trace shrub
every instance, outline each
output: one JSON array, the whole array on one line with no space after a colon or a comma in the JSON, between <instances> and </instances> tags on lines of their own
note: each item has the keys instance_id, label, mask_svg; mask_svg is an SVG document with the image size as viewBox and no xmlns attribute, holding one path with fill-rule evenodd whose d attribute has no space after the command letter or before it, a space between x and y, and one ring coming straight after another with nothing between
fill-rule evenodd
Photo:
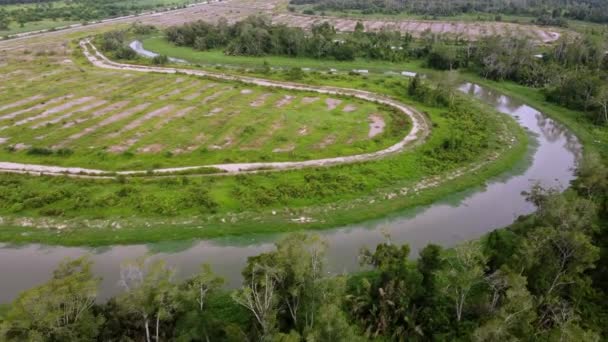
<instances>
[{"instance_id":1,"label":"shrub","mask_svg":"<svg viewBox=\"0 0 608 342\"><path fill-rule=\"evenodd\" d=\"M301 68L297 67L293 67L287 71L287 75L286 75L289 80L299 80L303 78L304 77L304 73Z\"/></svg>"},{"instance_id":2,"label":"shrub","mask_svg":"<svg viewBox=\"0 0 608 342\"><path fill-rule=\"evenodd\" d=\"M53 150L47 148L39 147L33 147L29 149L28 148L27 154L30 155L37 155L46 156L51 155L53 154Z\"/></svg>"},{"instance_id":3,"label":"shrub","mask_svg":"<svg viewBox=\"0 0 608 342\"><path fill-rule=\"evenodd\" d=\"M69 156L73 154L74 153L73 150L72 150L68 148L59 148L55 153L59 156Z\"/></svg>"},{"instance_id":4,"label":"shrub","mask_svg":"<svg viewBox=\"0 0 608 342\"><path fill-rule=\"evenodd\" d=\"M115 55L117 58L122 59L131 60L136 58L137 56L136 52L134 50L127 46L121 46L116 50Z\"/></svg>"},{"instance_id":5,"label":"shrub","mask_svg":"<svg viewBox=\"0 0 608 342\"><path fill-rule=\"evenodd\" d=\"M165 55L159 54L161 55L154 56L152 59L152 63L156 65L163 65L168 63L169 62L169 58Z\"/></svg>"}]
</instances>

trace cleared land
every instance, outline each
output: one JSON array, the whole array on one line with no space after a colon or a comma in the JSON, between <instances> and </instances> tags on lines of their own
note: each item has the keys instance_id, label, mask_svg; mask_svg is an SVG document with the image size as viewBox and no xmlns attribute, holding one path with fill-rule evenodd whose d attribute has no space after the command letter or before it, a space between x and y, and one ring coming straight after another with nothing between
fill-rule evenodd
<instances>
[{"instance_id":1,"label":"cleared land","mask_svg":"<svg viewBox=\"0 0 608 342\"><path fill-rule=\"evenodd\" d=\"M216 22L221 18L225 18L230 23L237 22L251 15L259 14L269 16L275 24L283 24L296 27L309 28L314 24L318 24L326 21L335 26L338 31L353 31L358 19L315 16L308 16L284 12L285 0L232 0L194 6L163 13L150 14L120 19L94 26L105 26L120 23L128 23L136 21L165 27L198 20L210 22ZM361 19L366 30L374 31L384 29L396 30L418 36L426 32L448 34L474 40L484 36L499 35L512 35L529 37L540 42L550 42L559 38L561 30L560 29L500 22L470 22L448 21L402 20Z\"/></svg>"},{"instance_id":2,"label":"cleared land","mask_svg":"<svg viewBox=\"0 0 608 342\"><path fill-rule=\"evenodd\" d=\"M92 68L82 69L63 56L45 56L43 64L29 63L15 71L7 64L0 68L6 85L0 97L0 144L3 148L0 157L7 161L99 168L110 170L148 169L160 167L260 161L301 160L365 153L383 149L402 139L408 132L402 131L400 135L388 134L389 129L370 136L369 117L377 117L389 128L392 124L394 112L377 104L352 98L337 98L329 94L314 94L206 79L184 75L143 74L132 72L110 72ZM51 60L59 62L49 76L44 67ZM32 79L34 87L20 82L24 77ZM17 57L22 61L30 58L28 54ZM46 82L56 85L52 90L47 88Z\"/></svg>"},{"instance_id":3,"label":"cleared land","mask_svg":"<svg viewBox=\"0 0 608 342\"><path fill-rule=\"evenodd\" d=\"M337 31L348 32L353 31L358 21L362 22L366 31L378 31L386 29L392 31L398 31L404 33L409 33L416 37L429 33L451 35L455 37L462 37L473 40L488 36L499 35L511 35L529 38L544 43L551 42L559 38L560 34L553 29L548 29L535 26L498 22L469 22L447 21L404 20L376 19L358 19L300 15L288 13L282 13L272 17L273 23L309 29L312 25L327 22L335 27Z\"/></svg>"}]
</instances>

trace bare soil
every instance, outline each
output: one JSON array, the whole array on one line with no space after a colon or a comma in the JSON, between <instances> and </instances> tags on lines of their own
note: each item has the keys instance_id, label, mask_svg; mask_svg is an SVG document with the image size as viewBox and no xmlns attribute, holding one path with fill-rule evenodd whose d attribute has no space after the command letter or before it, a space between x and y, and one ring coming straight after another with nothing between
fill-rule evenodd
<instances>
[{"instance_id":1,"label":"bare soil","mask_svg":"<svg viewBox=\"0 0 608 342\"><path fill-rule=\"evenodd\" d=\"M369 121L370 119L368 138L372 138L384 132L385 124L384 120L381 116L374 114L369 116Z\"/></svg>"},{"instance_id":2,"label":"bare soil","mask_svg":"<svg viewBox=\"0 0 608 342\"><path fill-rule=\"evenodd\" d=\"M328 111L329 110L332 110L338 107L342 102L342 101L338 99L329 98L325 100Z\"/></svg>"}]
</instances>

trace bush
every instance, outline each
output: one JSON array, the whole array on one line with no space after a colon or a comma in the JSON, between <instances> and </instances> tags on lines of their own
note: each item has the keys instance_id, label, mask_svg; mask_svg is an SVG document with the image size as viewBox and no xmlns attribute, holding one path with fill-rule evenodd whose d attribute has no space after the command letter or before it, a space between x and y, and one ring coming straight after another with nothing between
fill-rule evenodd
<instances>
[{"instance_id":1,"label":"bush","mask_svg":"<svg viewBox=\"0 0 608 342\"><path fill-rule=\"evenodd\" d=\"M46 156L51 155L54 153L53 150L47 148L39 147L33 147L29 149L28 148L27 154L30 155L35 155Z\"/></svg>"},{"instance_id":2,"label":"bush","mask_svg":"<svg viewBox=\"0 0 608 342\"><path fill-rule=\"evenodd\" d=\"M168 63L169 62L169 58L165 55L159 54L161 55L154 56L152 59L152 63L156 65L163 65Z\"/></svg>"},{"instance_id":3,"label":"bush","mask_svg":"<svg viewBox=\"0 0 608 342\"><path fill-rule=\"evenodd\" d=\"M68 148L59 148L55 153L59 156L69 156L73 154L74 153L73 150L72 150Z\"/></svg>"},{"instance_id":4,"label":"bush","mask_svg":"<svg viewBox=\"0 0 608 342\"><path fill-rule=\"evenodd\" d=\"M131 60L135 59L137 56L136 52L134 50L127 46L122 46L116 50L115 55L116 57L120 59Z\"/></svg>"},{"instance_id":5,"label":"bush","mask_svg":"<svg viewBox=\"0 0 608 342\"><path fill-rule=\"evenodd\" d=\"M303 78L304 77L304 73L301 68L297 67L293 67L287 71L287 75L286 75L289 80L299 80Z\"/></svg>"}]
</instances>

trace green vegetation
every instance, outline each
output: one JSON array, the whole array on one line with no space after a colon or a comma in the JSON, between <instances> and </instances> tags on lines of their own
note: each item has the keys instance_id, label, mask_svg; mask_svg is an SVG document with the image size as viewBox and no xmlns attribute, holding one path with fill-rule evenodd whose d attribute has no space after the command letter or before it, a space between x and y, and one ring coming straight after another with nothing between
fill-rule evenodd
<instances>
[{"instance_id":1,"label":"green vegetation","mask_svg":"<svg viewBox=\"0 0 608 342\"><path fill-rule=\"evenodd\" d=\"M16 217L40 217L41 221L72 221L63 230L30 230L6 228L2 230L2 240L59 242L65 244L104 244L220 236L275 232L298 228L323 228L373 218L411 205L424 204L449 193L482 183L484 179L511 167L526 152L526 137L512 120L500 115L486 115L491 111L454 94L455 100L449 112L445 112L445 105L435 104L435 108L416 102L410 102L429 114L436 124L433 134L424 147L380 161L321 169L312 169L224 178L179 178L155 180L126 178L115 181L98 181L57 178L32 178L21 176L4 176L4 210L6 215ZM387 200L387 195L403 186L410 187L423 177L433 174L446 174L475 160L482 159L496 151L503 153L501 159L476 172L420 194ZM70 218L81 219L86 217L104 221L106 226L117 219L123 228L109 235L98 229L86 227ZM415 95L422 100L436 102L438 94L434 89ZM304 224L291 222L293 215L309 215L314 217L314 222ZM404 100L408 84L395 81L394 88ZM371 195L379 200L374 206L357 199ZM243 212L237 221L226 223L224 218L231 217L233 212ZM506 151L504 141L511 141L512 133L516 134L516 144ZM452 127L460 127L466 135L452 135ZM248 215L263 218L261 222L250 222ZM183 216L191 223L185 226L178 223ZM145 223L148 227L144 236L138 228ZM298 208L297 211L279 209L285 207ZM193 202L193 196L204 197ZM466 142L462 140L467 134L470 138ZM271 215L270 211L278 211L277 215ZM333 203L329 213L326 207ZM196 228L197 223L206 229ZM170 228L177 225L179 229Z\"/></svg>"},{"instance_id":2,"label":"green vegetation","mask_svg":"<svg viewBox=\"0 0 608 342\"><path fill-rule=\"evenodd\" d=\"M512 168L526 152L527 137L514 121L456 93L446 81L440 88L414 78L415 90L407 79L393 76L331 75L305 72L298 75L298 82L356 88L389 95L425 112L434 124L432 135L424 145L407 152L378 161L319 169L308 169L230 177L206 177L187 175L157 179L142 177L120 177L115 180L96 180L3 175L0 213L5 220L0 239L13 242L42 241L49 243L98 245L270 233L299 229L320 229L375 218L411 206L427 204L448 194L481 184L490 177ZM250 120L227 124L223 120L215 145L220 145L224 131L232 129L242 142L232 155L229 147L216 151L205 149L189 154L173 153L173 145L146 153L140 148L154 145L158 140L179 145L175 132L185 134L184 141L190 145L202 119L167 124L166 134L157 128L163 116L149 120L127 135L120 133L133 119L121 119L75 140L59 149L56 143L85 130L78 126L82 119L92 120L85 126L95 128L106 116L110 118L138 105L152 104L135 117L140 118L167 105L176 106L169 113L174 113L190 104L183 98L216 81L177 75L146 75L121 71L110 72L89 66L78 53L72 56L75 63L64 63L65 56L47 51L14 57L34 60L21 73L14 75L7 68L7 76L21 79L42 74L44 80L62 84L49 99L72 94L71 99L61 99L55 106L84 97L91 92L86 83L105 90L105 106L126 101L131 103L98 117L76 111L66 122L57 121L55 112L48 116L56 121L31 129L38 121L27 122L19 131L19 139L30 137L34 143L25 148L8 143L3 153L11 160L44 164L90 166L106 165L110 169L157 168L211 162L233 162L245 160L260 152L241 150L252 135L267 134L273 149L291 143L303 127L287 121L292 130L284 134L270 134L266 128L273 127L272 120L265 120L265 129L245 133L246 127L253 127ZM333 153L359 152L359 144L338 143L368 132L367 114L376 112L385 113L385 144L401 138L408 126L400 117L391 116L392 112L369 103L353 102L357 111L343 112L351 99L335 99L343 101L328 115L301 115L311 129L324 124L329 130L319 129L317 143L322 142L328 134L333 134L336 148ZM321 97L317 102L309 104L312 113L325 112L324 96L303 94L278 111L272 107L288 93L273 90L273 101L267 100L263 119L286 113L297 116L304 97ZM264 89L234 84L220 106L241 111L262 94ZM96 43L111 55L123 49L130 40L124 33L116 32L98 37ZM438 186L414 194L394 195L433 175L447 179ZM293 70L277 71L263 69L252 71L272 79L293 79ZM141 139L123 152L111 154L109 148L131 136ZM482 160L481 169L453 179L449 175L462 171ZM22 226L22 220L33 220L35 226L61 227L61 229L29 229ZM130 30L146 35L154 32L150 27L138 26ZM383 148L375 139L368 139L370 150ZM28 87L26 95L35 96L40 91L35 86ZM312 158L309 144L299 158ZM188 85L180 94L172 94L177 85ZM295 159L298 149L297 145L285 158ZM347 123L351 120L360 125L349 132ZM29 103L5 110L6 114L21 107L30 109ZM44 74L52 69L63 71L56 76ZM333 145L327 145L318 155L331 152ZM310 222L296 222L301 216L310 218ZM216 105L212 103L203 110L208 113ZM112 234L105 234L114 227L121 227ZM271 152L280 161L280 152ZM145 235L140 234L143 226L147 226ZM144 135L154 128L155 135ZM212 88L207 95L218 94ZM219 114L208 119L219 120ZM154 98L164 101L157 105ZM17 98L4 103L13 104Z\"/></svg>"},{"instance_id":3,"label":"green vegetation","mask_svg":"<svg viewBox=\"0 0 608 342\"><path fill-rule=\"evenodd\" d=\"M532 16L536 18L536 23L543 25L567 25L566 19L572 19L603 23L608 22L608 8L604 1L598 0L579 0L566 3L560 0L538 1L519 0L515 1L496 0L480 2L472 0L460 1L429 0L424 2L416 1L391 0L385 1L346 0L291 0L290 5L304 5L301 9L304 14L310 14L323 13L327 11L336 11L344 13L353 12L366 15L381 13L396 15L404 13L411 15L423 15L433 17L484 14L492 14L498 22L505 16ZM290 6L293 12L297 7Z\"/></svg>"},{"instance_id":4,"label":"green vegetation","mask_svg":"<svg viewBox=\"0 0 608 342\"><path fill-rule=\"evenodd\" d=\"M144 48L148 50L176 58L180 58L202 66L212 66L217 65L234 66L244 68L255 68L260 69L264 67L264 63L271 67L280 68L307 68L326 71L332 69L349 71L354 69L357 70L364 69L370 72L378 72L408 70L416 69L420 67L420 62L415 60L399 62L395 62L372 60L358 57L351 61L341 61L300 57L296 58L284 56L269 55L261 57L241 56L236 56L226 55L222 49L215 49L200 51L189 47L177 46L169 42L163 37L154 36L142 40Z\"/></svg>"},{"instance_id":5,"label":"green vegetation","mask_svg":"<svg viewBox=\"0 0 608 342\"><path fill-rule=\"evenodd\" d=\"M63 27L73 24L82 23L139 13L152 10L163 10L169 8L178 8L194 2L189 0L157 0L105 1L101 2L85 0L75 1L30 1L14 0L6 1L2 0L0 4L0 37L7 36L19 33L32 31L52 29Z\"/></svg>"},{"instance_id":6,"label":"green vegetation","mask_svg":"<svg viewBox=\"0 0 608 342\"><path fill-rule=\"evenodd\" d=\"M145 75L138 73L110 73L87 65L77 66L60 62L66 57L42 52L31 52L37 61L26 66L6 65L0 68L7 75L7 84L0 97L0 123L3 127L0 157L6 161L83 167L112 171L184 166L196 166L223 163L302 160L341 156L377 151L392 145L406 136L410 126L403 114L385 106L345 97L333 97L316 93L292 92L187 76ZM381 118L385 125L384 130L369 138L371 115ZM30 86L17 81L25 78L41 80ZM49 90L45 82L54 82L56 86ZM93 83L100 88L92 93Z\"/></svg>"},{"instance_id":7,"label":"green vegetation","mask_svg":"<svg viewBox=\"0 0 608 342\"><path fill-rule=\"evenodd\" d=\"M231 291L221 290L222 280L204 263L199 272L181 282L174 281L175 269L170 268L161 260L136 259L124 262L121 267L119 284L124 292L103 304L95 301L100 279L93 276L89 259L67 260L60 265L48 282L23 292L0 318L0 336L7 341L36 340L114 340L124 338L145 340L282 341L447 340L501 341L506 340L541 341L599 341L608 335L605 323L608 303L606 257L605 253L608 181L608 173L599 164L582 171L575 187L564 194L536 187L526 197L539 208L537 213L519 220L509 228L493 231L478 241L467 242L448 250L431 244L421 251L417 261L411 261L409 246L384 242L372 250L362 250L360 259L369 271L350 275L328 276L325 270L326 243L314 235L292 234L277 242L274 250L249 258L243 273L243 287Z\"/></svg>"},{"instance_id":8,"label":"green vegetation","mask_svg":"<svg viewBox=\"0 0 608 342\"><path fill-rule=\"evenodd\" d=\"M104 341L123 340L162 341L405 341L598 341L608 339L608 167L608 87L608 60L601 34L560 40L554 47L543 47L543 58L532 57L537 48L524 39L491 37L474 43L430 35L409 43L397 55L385 55L387 45L375 51L362 45L381 36L360 32L344 37L355 53L347 65L408 65L418 72L424 67L439 69L431 79L337 73L304 72L299 63L279 72L269 67L293 62L288 53L275 50L280 44L249 51L228 43L201 52L165 45L169 51L146 63L165 65L174 50L202 58L221 55L218 51L248 55L225 57L223 62L257 66L247 74L310 84L344 86L386 94L424 112L433 124L432 134L424 144L381 160L341 166L233 176L180 175L165 178L133 177L99 180L2 174L0 178L0 240L71 245L101 245L271 233L307 229L321 229L383 216L406 207L431 203L445 195L473 187L521 162L528 148L526 135L514 121L454 91L455 74L520 99L566 124L583 141L585 158L577 170L578 178L565 193L536 186L525 196L538 210L508 227L448 250L429 244L414 262L408 246L387 242L360 254L367 272L329 277L325 267L326 242L313 235L293 234L277 242L276 249L248 259L241 289L222 290L222 281L206 264L188 280L175 281L176 272L160 260L128 260L122 265L119 284L124 292L104 303L97 301L99 282L87 257L63 262L47 282L21 293L10 306L0 306L0 341ZM198 90L215 82L230 88L211 100L207 113L216 105L242 111L265 90L181 75L143 75L132 72L99 70L88 65L81 55L52 50L9 52L0 65L0 114L9 125L2 126L0 158L64 165L107 165L110 169L156 167L226 158L268 158L241 148L262 132L270 145L255 146L266 153L291 141L302 126L290 126L288 133L268 132L276 119L288 114L319 130L313 146L335 131L335 153L349 153L348 134L366 138L368 113L379 112L388 124L380 141L369 139L364 147L373 150L400 138L409 125L389 110L371 103L353 102L358 110L346 111L346 97L334 110L309 102L310 110L299 118L306 93L277 109L276 103L294 94L274 90L257 127L250 123L254 108L245 120L236 115L219 121L219 111L204 124L214 124L214 145L223 142L226 134L240 139L233 153L227 145L215 155L201 148L193 153L174 153L177 132L185 134L187 143L206 127L195 125L203 119L157 126L167 118L187 119L178 110L199 106L185 95L212 96ZM98 106L127 102L123 108L140 108L137 119L171 105L125 135L123 129L134 122L120 119L99 127L103 119L124 113L122 106L95 117L94 108L82 109L97 100L106 102ZM125 46L130 37L114 32L97 38L113 58L145 63ZM73 139L74 144L57 143L83 131L82 120L90 120L102 133ZM308 59L305 63L337 63L335 51ZM418 192L410 190L431 176L444 182ZM130 139L139 138L123 152L101 153ZM288 158L310 156L294 147ZM149 139L161 139L164 150L141 150L161 143ZM551 18L573 15L571 7ZM314 152L321 155L332 148L325 146ZM405 38L385 31L386 37ZM146 29L138 35L156 34ZM482 167L467 173L471 165Z\"/></svg>"}]
</instances>

